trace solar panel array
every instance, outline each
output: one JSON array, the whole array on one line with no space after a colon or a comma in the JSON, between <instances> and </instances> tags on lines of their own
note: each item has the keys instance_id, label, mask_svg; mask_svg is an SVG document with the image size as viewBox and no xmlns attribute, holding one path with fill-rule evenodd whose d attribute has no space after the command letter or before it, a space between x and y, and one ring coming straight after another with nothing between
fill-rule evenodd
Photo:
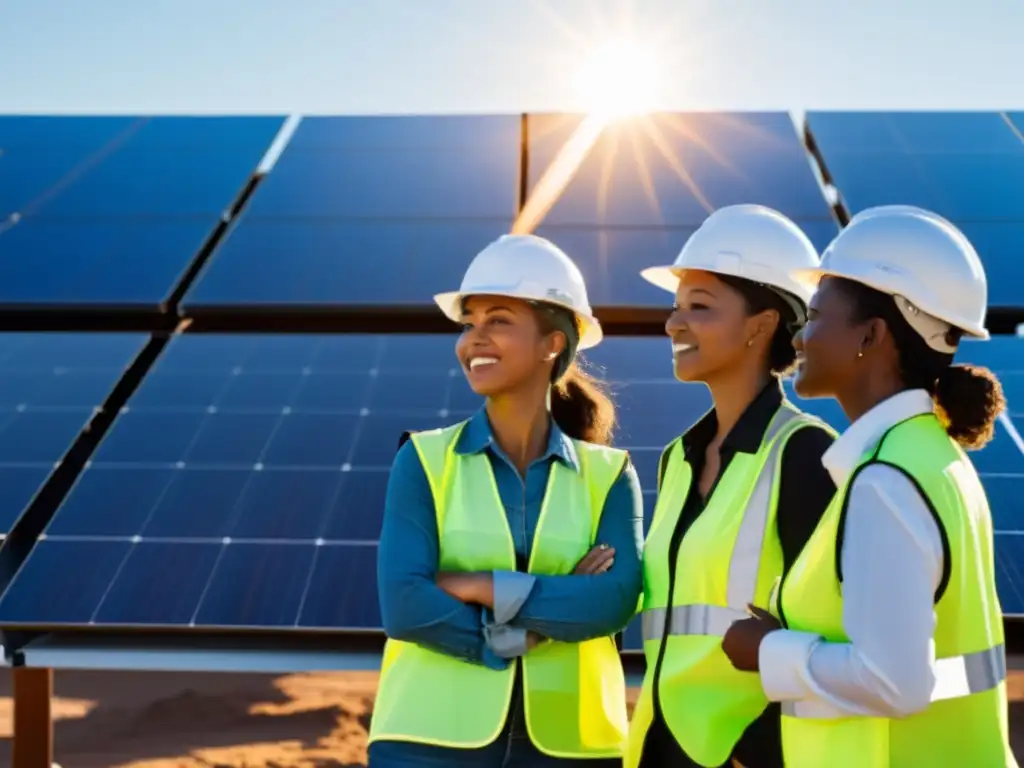
<instances>
[{"instance_id":1,"label":"solar panel array","mask_svg":"<svg viewBox=\"0 0 1024 768\"><path fill-rule=\"evenodd\" d=\"M283 117L86 117L0 117L0 303L28 307L156 307L167 298L221 218L238 197L283 122Z\"/></svg>"},{"instance_id":2,"label":"solar panel array","mask_svg":"<svg viewBox=\"0 0 1024 768\"><path fill-rule=\"evenodd\" d=\"M993 113L973 112L951 113L863 113L809 112L806 119L824 159L824 163L852 214L878 204L911 204L928 208L950 219L962 229L978 250L988 272L990 306L1019 307L1022 303L1019 285L1024 237L1024 113Z\"/></svg>"},{"instance_id":3,"label":"solar panel array","mask_svg":"<svg viewBox=\"0 0 1024 768\"><path fill-rule=\"evenodd\" d=\"M416 327L434 312L431 294L456 287L473 253L511 227L523 203L580 125L581 117L563 115L304 118L267 175L256 172L284 118L0 117L0 309L48 309L52 326L67 307L126 310L143 306L199 322L164 343L165 322L140 332L0 333L0 531L17 531L42 519L37 539L0 598L0 628L71 632L185 631L193 636L227 630L288 636L380 631L374 565L387 473L400 432L450 424L480 407L453 358L453 334L424 333ZM783 113L665 115L604 130L538 228L579 262L598 312L666 309L671 299L636 276L645 265L668 263L710 210L743 201L769 204L795 219L822 248L839 228L791 119ZM921 203L952 217L975 239L988 268L994 303L1022 307L1012 233L1023 227L1015 172L1024 151L1016 115L891 115L810 113L808 122L827 173L852 211L883 202ZM618 444L629 449L641 478L649 518L660 450L711 405L706 389L673 380L668 344L652 319L644 336L611 335L587 356L613 383L620 409ZM1001 375L1012 408L991 445L974 457L992 502L996 526L999 589L1007 615L1024 615L1024 536L1019 501L1024 475L1024 339L965 344L963 358L988 365ZM43 495L74 444L89 457L55 499ZM322 318L322 333L288 333L287 313ZM846 419L833 401L799 402L841 429ZM381 315L408 318L404 332L364 332ZM231 317L236 334L201 325L209 309ZM624 650L640 650L636 624L624 636Z\"/></svg>"}]
</instances>

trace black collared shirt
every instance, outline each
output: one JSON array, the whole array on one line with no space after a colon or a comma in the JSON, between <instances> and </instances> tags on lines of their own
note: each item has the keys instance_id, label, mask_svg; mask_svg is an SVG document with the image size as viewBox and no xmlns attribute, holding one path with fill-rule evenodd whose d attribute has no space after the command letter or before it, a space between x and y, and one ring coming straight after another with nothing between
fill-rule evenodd
<instances>
[{"instance_id":1,"label":"black collared shirt","mask_svg":"<svg viewBox=\"0 0 1024 768\"><path fill-rule=\"evenodd\" d=\"M790 437L782 454L776 524L783 555L784 572L788 572L815 528L835 493L835 485L820 461L822 456L834 440L825 429L809 427L798 430ZM719 447L720 467L707 499L716 492L718 484L736 453L756 454L772 419L784 399L781 383L773 380L750 404ZM717 418L713 409L696 423L682 438L685 460L693 467L691 487L671 538L669 572L675 572L679 547L686 533L706 507L698 488L705 461L705 453L717 430ZM779 704L773 704L747 729L732 755L746 768L783 768ZM662 716L659 695L660 655L653 690L655 717L646 737L641 768L698 766L683 751L668 731Z\"/></svg>"}]
</instances>

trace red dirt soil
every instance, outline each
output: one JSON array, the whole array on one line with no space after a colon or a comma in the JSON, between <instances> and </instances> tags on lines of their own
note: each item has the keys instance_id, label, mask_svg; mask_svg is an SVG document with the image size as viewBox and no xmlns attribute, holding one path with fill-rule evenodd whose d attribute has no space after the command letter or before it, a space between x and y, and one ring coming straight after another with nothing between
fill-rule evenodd
<instances>
[{"instance_id":1,"label":"red dirt soil","mask_svg":"<svg viewBox=\"0 0 1024 768\"><path fill-rule=\"evenodd\" d=\"M67 768L352 768L365 765L367 726L376 684L375 673L324 673L276 676L220 674L60 672L55 675L55 716L56 760ZM1010 677L1011 719L1015 752L1024 755L1024 671L1016 671ZM9 672L0 672L0 766L9 766L12 703Z\"/></svg>"}]
</instances>

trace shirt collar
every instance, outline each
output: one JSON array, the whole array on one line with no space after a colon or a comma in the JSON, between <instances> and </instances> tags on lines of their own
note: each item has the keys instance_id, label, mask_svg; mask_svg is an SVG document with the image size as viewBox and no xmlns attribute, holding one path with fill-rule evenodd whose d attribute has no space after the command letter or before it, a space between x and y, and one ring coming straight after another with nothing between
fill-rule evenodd
<instances>
[{"instance_id":1,"label":"shirt collar","mask_svg":"<svg viewBox=\"0 0 1024 768\"><path fill-rule=\"evenodd\" d=\"M481 407L467 422L456 443L455 452L462 455L479 453L489 448L497 455L508 460L494 438L485 409ZM576 449L571 439L551 420L549 437L545 452L537 461L544 461L554 457L576 471L580 470Z\"/></svg>"},{"instance_id":2,"label":"shirt collar","mask_svg":"<svg viewBox=\"0 0 1024 768\"><path fill-rule=\"evenodd\" d=\"M756 453L760 448L763 439L772 419L785 399L781 382L775 377L770 381L747 407L737 422L723 440L722 447L746 453ZM683 436L683 444L685 453L692 456L694 451L703 451L714 437L717 427L717 417L713 408L692 426Z\"/></svg>"},{"instance_id":3,"label":"shirt collar","mask_svg":"<svg viewBox=\"0 0 1024 768\"><path fill-rule=\"evenodd\" d=\"M923 389L913 389L901 392L882 401L861 416L843 432L823 454L822 463L838 487L842 486L863 458L864 454L877 444L888 430L897 424L919 415L934 412L933 398Z\"/></svg>"}]
</instances>

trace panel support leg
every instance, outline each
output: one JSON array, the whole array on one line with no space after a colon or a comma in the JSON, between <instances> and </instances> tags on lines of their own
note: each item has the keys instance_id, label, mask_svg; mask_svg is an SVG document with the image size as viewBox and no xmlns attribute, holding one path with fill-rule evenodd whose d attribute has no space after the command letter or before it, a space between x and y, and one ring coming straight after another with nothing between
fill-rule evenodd
<instances>
[{"instance_id":1,"label":"panel support leg","mask_svg":"<svg viewBox=\"0 0 1024 768\"><path fill-rule=\"evenodd\" d=\"M52 670L48 668L32 668L20 666L12 668L14 706L13 721L12 768L51 768L53 757L53 730L51 714L52 680Z\"/></svg>"}]
</instances>

